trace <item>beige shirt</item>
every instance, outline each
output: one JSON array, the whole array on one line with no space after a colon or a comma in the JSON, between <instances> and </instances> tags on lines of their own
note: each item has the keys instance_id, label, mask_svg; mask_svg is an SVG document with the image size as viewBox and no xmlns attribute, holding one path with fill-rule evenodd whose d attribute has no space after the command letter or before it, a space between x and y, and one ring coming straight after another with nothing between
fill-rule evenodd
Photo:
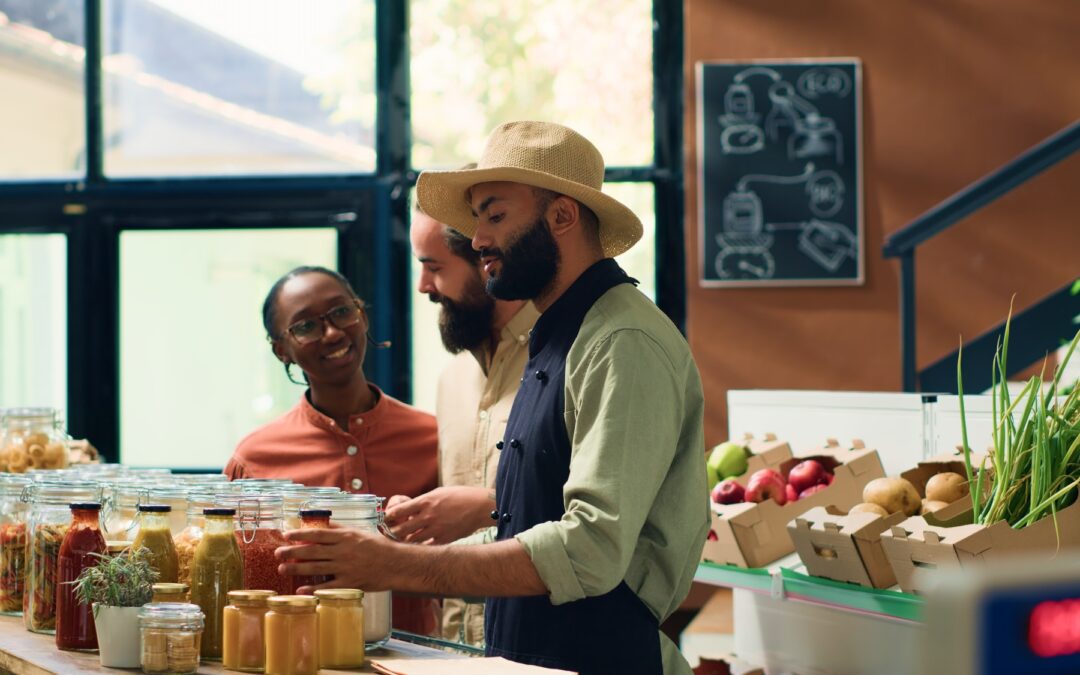
<instances>
[{"instance_id":1,"label":"beige shirt","mask_svg":"<svg viewBox=\"0 0 1080 675\"><path fill-rule=\"evenodd\" d=\"M459 353L440 375L436 402L439 448L439 483L444 486L484 486L494 490L500 453L495 444L502 439L528 356L529 333L540 314L532 303L526 303L502 329L499 342L493 355L486 349ZM443 604L443 635L445 639L479 645L483 644L483 603L467 603L463 600L446 598Z\"/></svg>"}]
</instances>

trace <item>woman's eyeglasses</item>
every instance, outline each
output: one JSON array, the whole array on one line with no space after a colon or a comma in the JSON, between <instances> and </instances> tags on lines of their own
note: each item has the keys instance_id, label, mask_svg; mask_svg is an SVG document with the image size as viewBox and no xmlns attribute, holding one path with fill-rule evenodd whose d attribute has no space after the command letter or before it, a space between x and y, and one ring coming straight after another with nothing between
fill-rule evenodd
<instances>
[{"instance_id":1,"label":"woman's eyeglasses","mask_svg":"<svg viewBox=\"0 0 1080 675\"><path fill-rule=\"evenodd\" d=\"M299 345L307 344L318 341L324 336L326 323L328 322L337 328L343 330L359 323L363 315L364 305L358 301L335 307L323 314L291 324L279 337L283 337L287 332Z\"/></svg>"}]
</instances>

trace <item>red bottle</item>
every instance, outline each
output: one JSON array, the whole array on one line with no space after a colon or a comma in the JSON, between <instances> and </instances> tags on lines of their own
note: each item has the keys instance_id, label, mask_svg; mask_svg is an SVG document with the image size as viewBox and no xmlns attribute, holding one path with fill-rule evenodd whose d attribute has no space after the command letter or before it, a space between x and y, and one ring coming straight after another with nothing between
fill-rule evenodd
<instances>
[{"instance_id":1,"label":"red bottle","mask_svg":"<svg viewBox=\"0 0 1080 675\"><path fill-rule=\"evenodd\" d=\"M330 520L332 514L332 510L313 509L308 510L300 510L299 514L301 519L301 529L328 529L331 527ZM293 593L302 586L314 586L328 582L333 579L333 575L318 575L316 576L299 576L293 577L294 581Z\"/></svg>"},{"instance_id":2,"label":"red bottle","mask_svg":"<svg viewBox=\"0 0 1080 675\"><path fill-rule=\"evenodd\" d=\"M62 542L57 562L56 607L56 643L59 650L92 650L98 648L98 644L91 606L81 604L76 597L73 583L79 576L84 568L96 565L101 560L93 554L102 555L106 553L106 544L100 530L99 513L102 506L98 503L78 503L69 505L73 515L73 522Z\"/></svg>"}]
</instances>

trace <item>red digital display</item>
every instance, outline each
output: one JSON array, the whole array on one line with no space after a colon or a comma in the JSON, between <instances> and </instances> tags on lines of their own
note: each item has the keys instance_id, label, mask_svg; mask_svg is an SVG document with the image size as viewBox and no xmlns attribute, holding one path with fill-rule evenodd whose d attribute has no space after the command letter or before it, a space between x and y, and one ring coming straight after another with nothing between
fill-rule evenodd
<instances>
[{"instance_id":1,"label":"red digital display","mask_svg":"<svg viewBox=\"0 0 1080 675\"><path fill-rule=\"evenodd\" d=\"M1028 644L1033 653L1041 657L1054 657L1080 653L1080 599L1067 599L1061 600L1039 602L1030 613L1028 636Z\"/></svg>"}]
</instances>

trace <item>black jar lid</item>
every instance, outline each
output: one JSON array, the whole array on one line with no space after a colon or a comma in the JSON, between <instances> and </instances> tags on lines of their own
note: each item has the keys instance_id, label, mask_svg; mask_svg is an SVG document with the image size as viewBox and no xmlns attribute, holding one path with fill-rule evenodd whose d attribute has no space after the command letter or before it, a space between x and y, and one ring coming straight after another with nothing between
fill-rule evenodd
<instances>
[{"instance_id":1,"label":"black jar lid","mask_svg":"<svg viewBox=\"0 0 1080 675\"><path fill-rule=\"evenodd\" d=\"M77 510L100 511L102 507L101 503L93 502L86 502L84 503L72 503L68 506L72 511Z\"/></svg>"},{"instance_id":2,"label":"black jar lid","mask_svg":"<svg viewBox=\"0 0 1080 675\"><path fill-rule=\"evenodd\" d=\"M152 513L167 513L171 512L172 508L170 505L160 504L141 504L137 507L139 512Z\"/></svg>"},{"instance_id":3,"label":"black jar lid","mask_svg":"<svg viewBox=\"0 0 1080 675\"><path fill-rule=\"evenodd\" d=\"M204 508L202 513L206 516L235 516L236 512L235 508L213 507L211 508Z\"/></svg>"},{"instance_id":4,"label":"black jar lid","mask_svg":"<svg viewBox=\"0 0 1080 675\"><path fill-rule=\"evenodd\" d=\"M301 509L298 515L302 518L328 518L332 516L332 510L326 509Z\"/></svg>"}]
</instances>

